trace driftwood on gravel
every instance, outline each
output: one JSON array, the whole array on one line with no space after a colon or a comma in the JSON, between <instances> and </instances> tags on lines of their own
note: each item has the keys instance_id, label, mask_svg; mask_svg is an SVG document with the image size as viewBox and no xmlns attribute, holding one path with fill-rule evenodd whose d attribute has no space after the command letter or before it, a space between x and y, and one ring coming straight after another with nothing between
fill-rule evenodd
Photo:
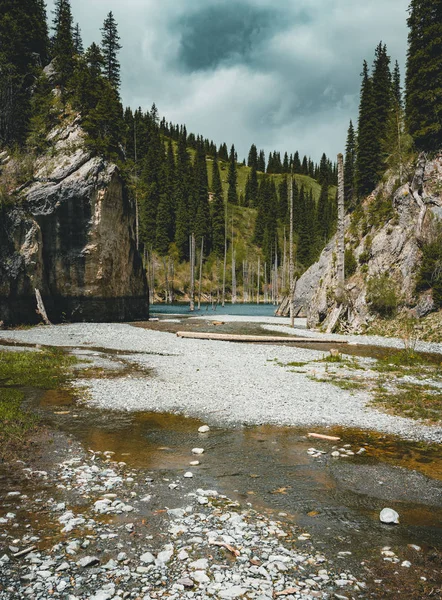
<instances>
[{"instance_id":1,"label":"driftwood on gravel","mask_svg":"<svg viewBox=\"0 0 442 600\"><path fill-rule=\"evenodd\" d=\"M35 294L37 303L37 306L36 313L40 315L46 325L51 325L51 323L47 315L40 291L36 288L35 290Z\"/></svg>"},{"instance_id":2,"label":"driftwood on gravel","mask_svg":"<svg viewBox=\"0 0 442 600\"><path fill-rule=\"evenodd\" d=\"M323 338L317 338L295 337L289 336L285 337L281 336L268 336L246 335L233 334L213 333L178 331L176 336L183 338L213 340L240 342L276 343L288 343L302 343L347 344L347 341L339 341Z\"/></svg>"}]
</instances>

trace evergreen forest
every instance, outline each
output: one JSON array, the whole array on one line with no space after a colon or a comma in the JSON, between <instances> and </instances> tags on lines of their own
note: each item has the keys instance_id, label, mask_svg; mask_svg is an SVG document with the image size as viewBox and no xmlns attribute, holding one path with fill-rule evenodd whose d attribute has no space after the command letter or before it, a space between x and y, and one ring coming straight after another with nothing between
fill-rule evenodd
<instances>
[{"instance_id":1,"label":"evergreen forest","mask_svg":"<svg viewBox=\"0 0 442 600\"><path fill-rule=\"evenodd\" d=\"M265 153L252 142L247 158L239 157L232 139L218 145L201 135L187 132L185 124L171 123L161 116L154 102L150 107L123 107L119 91L123 77L118 57L123 45L113 13L106 14L96 42L84 48L80 25L74 21L70 0L57 0L49 21L44 0L1 0L0 25L0 148L33 157L49 149L48 133L66 119L79 114L90 151L117 163L137 209L137 245L144 259L151 291L151 299L171 301L186 297L189 291L189 258L198 266L203 297L218 300L275 302L288 291L289 251L289 206L292 197L294 217L294 254L298 276L313 263L336 230L336 202L337 168L335 161L323 154L318 164L295 149ZM442 147L442 96L440 79L442 55L442 2L438 0L412 0L409 12L409 47L404 90L399 63L393 62L383 41L375 48L373 64L363 61L358 124L349 123L345 153L345 199L348 212L357 210L364 198L374 190L388 168L396 170L399 181L405 180L410 157L419 151L435 152ZM12 197L0 189L2 212Z\"/></svg>"}]
</instances>

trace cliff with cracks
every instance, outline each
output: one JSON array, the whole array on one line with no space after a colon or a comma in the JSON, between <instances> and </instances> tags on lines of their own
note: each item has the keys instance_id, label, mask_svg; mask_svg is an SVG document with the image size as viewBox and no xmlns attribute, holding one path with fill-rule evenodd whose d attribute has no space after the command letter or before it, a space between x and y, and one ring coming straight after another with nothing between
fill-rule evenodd
<instances>
[{"instance_id":1,"label":"cliff with cracks","mask_svg":"<svg viewBox=\"0 0 442 600\"><path fill-rule=\"evenodd\" d=\"M306 316L309 328L320 327L330 332L339 326L341 330L362 331L380 316L388 316L401 311L418 318L426 315L440 307L440 289L442 285L442 249L438 250L442 241L442 154L429 160L422 154L410 174L409 181L403 185L398 185L397 177L387 175L383 183L352 213L347 215L345 239L346 279L342 290L337 285L336 239L332 240L323 251L318 262L311 266L298 281L295 296L295 315ZM279 314L288 314L288 299L279 309ZM428 262L429 249L434 248L432 261ZM425 270L430 271L425 278Z\"/></svg>"},{"instance_id":2,"label":"cliff with cracks","mask_svg":"<svg viewBox=\"0 0 442 600\"><path fill-rule=\"evenodd\" d=\"M36 313L35 289L40 290L49 319L54 322L67 321L117 321L148 318L148 292L144 269L135 242L135 204L129 197L124 182L116 165L92 154L87 148L78 117L73 116L70 123L66 123L49 133L47 151L35 159L28 157L13 158L4 153L0 155L1 208L0 213L0 320L6 324L39 322L40 318Z\"/></svg>"}]
</instances>

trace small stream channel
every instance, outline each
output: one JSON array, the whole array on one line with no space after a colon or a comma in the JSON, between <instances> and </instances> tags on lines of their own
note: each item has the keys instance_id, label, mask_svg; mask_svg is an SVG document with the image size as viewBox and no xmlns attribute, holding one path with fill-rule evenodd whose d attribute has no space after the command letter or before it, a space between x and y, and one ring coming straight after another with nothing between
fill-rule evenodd
<instances>
[{"instance_id":1,"label":"small stream channel","mask_svg":"<svg viewBox=\"0 0 442 600\"><path fill-rule=\"evenodd\" d=\"M198 446L206 449L199 466L192 468L198 487L215 489L235 499L251 503L254 508L294 521L311 532L327 552L327 548L337 551L351 551L355 559L360 560L373 550L384 546L403 547L409 544L442 549L442 454L439 447L404 441L382 434L357 429L328 428L326 434L341 437L338 443L309 438L305 429L267 426L229 428L212 428L208 434L198 434L199 420L171 414L109 412L91 408L77 401L71 392L55 391L25 390L28 405L38 412L48 425L75 437L88 450L114 452L116 460L126 462L130 467L157 472L163 477L181 477L189 468L192 447ZM388 506L400 513L400 526L389 526L379 523L379 511ZM391 351L377 348L371 352L369 347L346 346L344 351L371 356ZM354 456L334 458L330 455L335 445L339 448L345 445L355 452ZM160 323L148 325L171 331L186 324ZM125 353L89 348L107 359ZM307 453L313 447L326 453L316 459ZM248 324L243 330L256 333L256 326ZM230 331L233 326L226 324L220 328ZM206 323L205 329L215 327ZM363 454L356 454L363 447Z\"/></svg>"},{"instance_id":2,"label":"small stream channel","mask_svg":"<svg viewBox=\"0 0 442 600\"><path fill-rule=\"evenodd\" d=\"M44 421L78 439L87 450L115 452L115 459L126 462L130 467L157 472L163 477L180 477L189 467L191 448L197 446L205 448L200 465L192 468L199 486L217 490L243 502L249 502L256 508L296 522L309 531L327 547L351 551L355 558L367 556L371 549L381 546L405 546L409 544L442 548L442 458L438 448L416 443L400 441L388 436L365 431L334 428L326 432L341 437L338 447L349 444L356 453L362 446L366 450L363 455L337 459L329 456L334 443L306 437L308 430L268 426L225 429L212 428L208 434L198 434L199 420L171 414L108 412L89 408L79 403L67 392L33 392L29 390L28 401L42 416ZM378 514L387 505L400 513L401 523L397 528L380 524ZM312 447L328 453L315 459L306 452Z\"/></svg>"}]
</instances>

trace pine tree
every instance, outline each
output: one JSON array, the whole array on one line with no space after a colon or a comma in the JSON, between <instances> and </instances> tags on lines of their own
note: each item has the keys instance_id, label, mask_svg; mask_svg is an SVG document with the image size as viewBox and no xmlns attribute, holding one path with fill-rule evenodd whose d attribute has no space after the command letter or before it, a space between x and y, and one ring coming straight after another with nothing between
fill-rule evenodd
<instances>
[{"instance_id":1,"label":"pine tree","mask_svg":"<svg viewBox=\"0 0 442 600\"><path fill-rule=\"evenodd\" d=\"M355 191L355 178L356 156L356 140L355 133L352 121L350 121L347 137L346 148L344 173L345 187L345 204L347 209L353 206Z\"/></svg>"},{"instance_id":2,"label":"pine tree","mask_svg":"<svg viewBox=\"0 0 442 600\"><path fill-rule=\"evenodd\" d=\"M319 167L319 171L317 177L318 182L322 185L327 182L328 183L330 177L329 176L329 163L325 154L326 153L323 153L321 159Z\"/></svg>"},{"instance_id":3,"label":"pine tree","mask_svg":"<svg viewBox=\"0 0 442 600\"><path fill-rule=\"evenodd\" d=\"M206 158L204 150L204 142L200 138L197 142L197 149L194 162L194 188L192 196L193 202L193 208L191 209L190 216L193 221L195 237L198 245L201 243L201 238L204 238L204 245L206 254L209 254L211 249L211 227L210 210L208 198L208 179Z\"/></svg>"},{"instance_id":4,"label":"pine tree","mask_svg":"<svg viewBox=\"0 0 442 600\"><path fill-rule=\"evenodd\" d=\"M385 139L383 141L383 150L386 157L385 162L387 167L394 170L399 176L399 182L403 184L405 172L405 164L412 147L412 139L409 134L405 132L405 118L403 104L400 73L399 64L396 62L393 74L392 89L392 102L387 126Z\"/></svg>"},{"instance_id":5,"label":"pine tree","mask_svg":"<svg viewBox=\"0 0 442 600\"><path fill-rule=\"evenodd\" d=\"M212 184L211 186L213 197L211 208L212 228L212 242L213 250L218 257L222 256L224 251L225 235L225 209L224 198L218 164L217 155L215 154L213 159L212 172Z\"/></svg>"},{"instance_id":6,"label":"pine tree","mask_svg":"<svg viewBox=\"0 0 442 600\"><path fill-rule=\"evenodd\" d=\"M181 258L184 259L189 256L189 243L190 227L189 206L190 184L190 159L187 150L187 138L185 128L178 141L176 168L176 192L175 190L176 203L175 243L178 248Z\"/></svg>"},{"instance_id":7,"label":"pine tree","mask_svg":"<svg viewBox=\"0 0 442 600\"><path fill-rule=\"evenodd\" d=\"M385 169L385 156L383 152L383 141L385 140L387 128L392 102L392 84L390 68L390 58L387 54L386 46L380 43L376 49L372 80L373 96L375 111L374 116L375 128L372 132L375 145L374 168L376 175L376 184L378 183Z\"/></svg>"},{"instance_id":8,"label":"pine tree","mask_svg":"<svg viewBox=\"0 0 442 600\"><path fill-rule=\"evenodd\" d=\"M367 62L365 60L363 66L361 93L360 101L356 165L356 179L358 196L361 198L371 192L375 187L377 180L376 163L377 165L376 152L378 151L377 144L374 133L376 130L376 111L374 99L372 79L369 74Z\"/></svg>"},{"instance_id":9,"label":"pine tree","mask_svg":"<svg viewBox=\"0 0 442 600\"><path fill-rule=\"evenodd\" d=\"M300 152L296 151L293 158L293 172L296 174L301 174L302 171L300 157L299 158L299 153Z\"/></svg>"},{"instance_id":10,"label":"pine tree","mask_svg":"<svg viewBox=\"0 0 442 600\"><path fill-rule=\"evenodd\" d=\"M54 34L52 51L57 69L57 78L63 90L72 76L74 68L74 58L75 50L73 36L73 21L71 9L70 0L56 0L55 3L53 23Z\"/></svg>"},{"instance_id":11,"label":"pine tree","mask_svg":"<svg viewBox=\"0 0 442 600\"><path fill-rule=\"evenodd\" d=\"M228 184L228 194L227 199L229 203L234 204L238 204L237 185L237 177L235 157L235 150L234 145L232 145L229 158Z\"/></svg>"},{"instance_id":12,"label":"pine tree","mask_svg":"<svg viewBox=\"0 0 442 600\"><path fill-rule=\"evenodd\" d=\"M257 149L255 145L256 144L252 144L248 156L247 166L252 167L254 166L256 170L257 169L258 163L258 156Z\"/></svg>"},{"instance_id":13,"label":"pine tree","mask_svg":"<svg viewBox=\"0 0 442 600\"><path fill-rule=\"evenodd\" d=\"M123 47L119 44L120 38L118 31L117 24L111 10L108 14L104 22L101 30L102 34L102 50L105 64L104 71L105 76L113 87L118 90L120 86L120 64L117 57L119 51Z\"/></svg>"},{"instance_id":14,"label":"pine tree","mask_svg":"<svg viewBox=\"0 0 442 600\"><path fill-rule=\"evenodd\" d=\"M426 151L438 151L442 146L442 5L441 0L411 0L408 22L409 27L406 82L406 119L409 131L413 138L418 149Z\"/></svg>"},{"instance_id":15,"label":"pine tree","mask_svg":"<svg viewBox=\"0 0 442 600\"><path fill-rule=\"evenodd\" d=\"M0 14L0 145L23 145L26 140L31 112L30 104L33 84L40 74L41 67L48 63L48 35L44 0L2 0Z\"/></svg>"},{"instance_id":16,"label":"pine tree","mask_svg":"<svg viewBox=\"0 0 442 600\"><path fill-rule=\"evenodd\" d=\"M258 160L257 171L263 172L267 171L266 170L265 154L264 150L261 150L259 154Z\"/></svg>"},{"instance_id":17,"label":"pine tree","mask_svg":"<svg viewBox=\"0 0 442 600\"><path fill-rule=\"evenodd\" d=\"M84 49L82 40L80 27L78 23L77 23L74 29L73 34L73 41L75 54L80 55L84 54Z\"/></svg>"}]
</instances>

